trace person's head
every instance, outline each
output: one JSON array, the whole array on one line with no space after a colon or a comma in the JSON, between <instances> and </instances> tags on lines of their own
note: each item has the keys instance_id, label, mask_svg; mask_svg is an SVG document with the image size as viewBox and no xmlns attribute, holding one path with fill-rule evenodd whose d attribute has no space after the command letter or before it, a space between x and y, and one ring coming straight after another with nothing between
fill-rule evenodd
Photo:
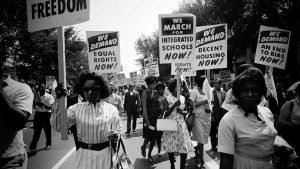
<instances>
[{"instance_id":1,"label":"person's head","mask_svg":"<svg viewBox=\"0 0 300 169\"><path fill-rule=\"evenodd\" d=\"M111 93L116 93L117 92L117 88L114 86L110 86L110 89Z\"/></svg>"},{"instance_id":2,"label":"person's head","mask_svg":"<svg viewBox=\"0 0 300 169\"><path fill-rule=\"evenodd\" d=\"M160 96L163 96L164 94L165 88L165 84L161 82L158 82L155 88Z\"/></svg>"},{"instance_id":3,"label":"person's head","mask_svg":"<svg viewBox=\"0 0 300 169\"><path fill-rule=\"evenodd\" d=\"M250 67L234 79L232 85L232 90L233 94L238 101L237 104L246 109L255 109L257 105L261 102L261 98L266 94L267 90L267 89L264 78L262 72L258 69L254 67Z\"/></svg>"},{"instance_id":4,"label":"person's head","mask_svg":"<svg viewBox=\"0 0 300 169\"><path fill-rule=\"evenodd\" d=\"M204 76L198 76L195 80L195 82L198 88L199 87L201 90L203 87L203 82L205 81L206 77Z\"/></svg>"},{"instance_id":5,"label":"person's head","mask_svg":"<svg viewBox=\"0 0 300 169\"><path fill-rule=\"evenodd\" d=\"M133 90L134 86L131 82L128 86L128 90L131 91Z\"/></svg>"},{"instance_id":6,"label":"person's head","mask_svg":"<svg viewBox=\"0 0 300 169\"><path fill-rule=\"evenodd\" d=\"M147 76L145 79L145 81L147 85L150 90L154 90L156 86L157 82L157 78L154 76Z\"/></svg>"},{"instance_id":7,"label":"person's head","mask_svg":"<svg viewBox=\"0 0 300 169\"><path fill-rule=\"evenodd\" d=\"M102 76L98 75L97 74L93 72L94 73L85 73L81 75L80 80L80 88L82 89L84 96L84 97L87 101L91 103L95 103L101 100L102 99L107 98L109 95L109 89L107 83Z\"/></svg>"},{"instance_id":8,"label":"person's head","mask_svg":"<svg viewBox=\"0 0 300 169\"><path fill-rule=\"evenodd\" d=\"M41 84L38 89L39 95L42 96L45 94L46 89L46 85L45 84Z\"/></svg>"},{"instance_id":9,"label":"person's head","mask_svg":"<svg viewBox=\"0 0 300 169\"><path fill-rule=\"evenodd\" d=\"M168 89L173 96L177 96L177 79L173 79L169 82L168 87ZM181 87L180 85L179 87Z\"/></svg>"},{"instance_id":10,"label":"person's head","mask_svg":"<svg viewBox=\"0 0 300 169\"><path fill-rule=\"evenodd\" d=\"M215 80L214 85L215 89L220 90L221 89L222 81L220 80Z\"/></svg>"},{"instance_id":11,"label":"person's head","mask_svg":"<svg viewBox=\"0 0 300 169\"><path fill-rule=\"evenodd\" d=\"M254 65L250 64L240 64L242 65L238 66L236 74L238 76L239 75L246 70L251 67L256 67Z\"/></svg>"}]
</instances>

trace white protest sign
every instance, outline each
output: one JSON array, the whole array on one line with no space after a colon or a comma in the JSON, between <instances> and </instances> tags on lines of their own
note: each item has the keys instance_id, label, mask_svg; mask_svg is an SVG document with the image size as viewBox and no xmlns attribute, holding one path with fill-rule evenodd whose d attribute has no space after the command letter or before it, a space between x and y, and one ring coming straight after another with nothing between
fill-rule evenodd
<instances>
[{"instance_id":1,"label":"white protest sign","mask_svg":"<svg viewBox=\"0 0 300 169\"><path fill-rule=\"evenodd\" d=\"M137 77L137 84L142 85L146 85L145 80L144 81L145 77L143 74L138 74Z\"/></svg>"},{"instance_id":2,"label":"white protest sign","mask_svg":"<svg viewBox=\"0 0 300 169\"><path fill-rule=\"evenodd\" d=\"M56 79L55 80L55 76L46 76L46 88L52 88L53 84Z\"/></svg>"},{"instance_id":3,"label":"white protest sign","mask_svg":"<svg viewBox=\"0 0 300 169\"><path fill-rule=\"evenodd\" d=\"M120 55L119 32L96 31L87 31L88 51L89 68L90 72L105 73L120 72L121 70Z\"/></svg>"},{"instance_id":4,"label":"white protest sign","mask_svg":"<svg viewBox=\"0 0 300 169\"><path fill-rule=\"evenodd\" d=\"M146 58L148 59L144 59L144 62L145 72L147 76L153 75L151 76L159 76L158 58Z\"/></svg>"},{"instance_id":5,"label":"white protest sign","mask_svg":"<svg viewBox=\"0 0 300 169\"><path fill-rule=\"evenodd\" d=\"M177 65L179 64L181 72L184 77L189 76L196 76L196 70L193 69L192 64L193 63L172 63L171 66L171 75L177 75Z\"/></svg>"},{"instance_id":6,"label":"white protest sign","mask_svg":"<svg viewBox=\"0 0 300 169\"><path fill-rule=\"evenodd\" d=\"M89 20L90 10L90 0L27 0L27 8L28 30L30 32L48 29L52 28L59 27L81 23Z\"/></svg>"},{"instance_id":7,"label":"white protest sign","mask_svg":"<svg viewBox=\"0 0 300 169\"><path fill-rule=\"evenodd\" d=\"M227 83L231 82L231 74L230 70L220 70L219 73L220 80L225 83Z\"/></svg>"},{"instance_id":8,"label":"white protest sign","mask_svg":"<svg viewBox=\"0 0 300 169\"><path fill-rule=\"evenodd\" d=\"M272 72L273 72L272 67L270 67L267 71L264 76L265 80L265 81L267 88L275 99L278 104L278 100L277 93L274 80Z\"/></svg>"},{"instance_id":9,"label":"white protest sign","mask_svg":"<svg viewBox=\"0 0 300 169\"><path fill-rule=\"evenodd\" d=\"M169 63L191 62L191 60L194 56L195 42L195 35L196 17L191 14L164 14L159 16L159 46L160 64Z\"/></svg>"},{"instance_id":10,"label":"white protest sign","mask_svg":"<svg viewBox=\"0 0 300 169\"><path fill-rule=\"evenodd\" d=\"M223 68L227 68L227 24L219 24L217 25L212 25L197 27L196 30L196 62L193 62L196 70L216 69Z\"/></svg>"},{"instance_id":11,"label":"white protest sign","mask_svg":"<svg viewBox=\"0 0 300 169\"><path fill-rule=\"evenodd\" d=\"M136 84L137 82L137 71L133 71L135 72L130 72L130 77L131 83Z\"/></svg>"},{"instance_id":12,"label":"white protest sign","mask_svg":"<svg viewBox=\"0 0 300 169\"><path fill-rule=\"evenodd\" d=\"M291 31L281 29L277 28L269 27L261 25L260 28L255 57L255 63L274 67L282 69L286 69L285 68L288 52L289 43L290 39Z\"/></svg>"},{"instance_id":13,"label":"white protest sign","mask_svg":"<svg viewBox=\"0 0 300 169\"><path fill-rule=\"evenodd\" d=\"M118 84L119 86L123 86L127 84L126 78L124 73L118 73L117 76L118 80Z\"/></svg>"}]
</instances>

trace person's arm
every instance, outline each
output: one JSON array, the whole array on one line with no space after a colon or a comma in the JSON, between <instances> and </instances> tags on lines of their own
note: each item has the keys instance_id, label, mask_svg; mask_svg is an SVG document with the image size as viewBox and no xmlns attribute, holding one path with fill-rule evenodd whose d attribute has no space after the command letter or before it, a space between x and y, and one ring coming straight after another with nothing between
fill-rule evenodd
<instances>
[{"instance_id":1,"label":"person's arm","mask_svg":"<svg viewBox=\"0 0 300 169\"><path fill-rule=\"evenodd\" d=\"M127 103L127 95L126 97L127 93L124 93L124 107L123 105L124 109L124 111L125 113L127 109L127 105L126 107Z\"/></svg>"},{"instance_id":2,"label":"person's arm","mask_svg":"<svg viewBox=\"0 0 300 169\"><path fill-rule=\"evenodd\" d=\"M29 86L24 86L21 90L21 91L17 93L17 96L15 96L16 100L14 100L14 104L12 103L4 92L2 86L2 80L0 80L0 101L2 117L4 117L5 121L6 122L17 131L21 130L25 125L28 119L32 112L33 96L33 94Z\"/></svg>"},{"instance_id":3,"label":"person's arm","mask_svg":"<svg viewBox=\"0 0 300 169\"><path fill-rule=\"evenodd\" d=\"M208 100L195 100L195 107L198 107L202 105L208 104Z\"/></svg>"},{"instance_id":4,"label":"person's arm","mask_svg":"<svg viewBox=\"0 0 300 169\"><path fill-rule=\"evenodd\" d=\"M181 102L178 100L165 112L165 116L163 117L168 117L170 114L171 116L171 114L176 107L179 106L180 106Z\"/></svg>"},{"instance_id":5,"label":"person's arm","mask_svg":"<svg viewBox=\"0 0 300 169\"><path fill-rule=\"evenodd\" d=\"M292 103L290 102L292 101L289 101L285 103L282 107L280 111L280 113L278 123L279 126L285 129L286 129L290 130L289 129L293 130L294 129L298 129L300 126L300 125L295 124L290 121L291 112L290 107Z\"/></svg>"},{"instance_id":6,"label":"person's arm","mask_svg":"<svg viewBox=\"0 0 300 169\"><path fill-rule=\"evenodd\" d=\"M17 131L21 130L25 125L30 115L30 113L26 111L21 110L11 103L10 101L4 93L2 90L0 93L0 100L2 107L1 105L1 109L4 110L0 112L5 113L3 116L4 117L7 124L12 125L13 128Z\"/></svg>"},{"instance_id":7,"label":"person's arm","mask_svg":"<svg viewBox=\"0 0 300 169\"><path fill-rule=\"evenodd\" d=\"M119 111L122 112L124 111L124 108L122 102L121 96L118 96L117 94L117 98L119 107Z\"/></svg>"},{"instance_id":8,"label":"person's arm","mask_svg":"<svg viewBox=\"0 0 300 169\"><path fill-rule=\"evenodd\" d=\"M220 169L231 169L233 168L234 156L230 154L224 153L220 153Z\"/></svg>"},{"instance_id":9,"label":"person's arm","mask_svg":"<svg viewBox=\"0 0 300 169\"><path fill-rule=\"evenodd\" d=\"M142 94L141 99L142 97L142 103L143 111L143 115L147 126L151 125L150 124L147 113L146 100L146 93L145 90Z\"/></svg>"},{"instance_id":10,"label":"person's arm","mask_svg":"<svg viewBox=\"0 0 300 169\"><path fill-rule=\"evenodd\" d=\"M139 93L137 91L137 102L138 110L140 110L141 106L141 101Z\"/></svg>"}]
</instances>

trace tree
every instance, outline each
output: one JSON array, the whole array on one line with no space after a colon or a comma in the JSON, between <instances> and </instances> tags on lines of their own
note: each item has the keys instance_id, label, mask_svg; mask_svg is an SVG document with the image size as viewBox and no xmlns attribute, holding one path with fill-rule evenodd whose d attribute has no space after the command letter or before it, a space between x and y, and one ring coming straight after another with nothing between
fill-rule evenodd
<instances>
[{"instance_id":1,"label":"tree","mask_svg":"<svg viewBox=\"0 0 300 169\"><path fill-rule=\"evenodd\" d=\"M144 69L144 59L151 58L159 58L159 35L158 31L155 31L152 35L148 36L143 35L137 39L136 44L135 42L135 47L137 54L141 55L141 57L135 61L138 62ZM160 60L159 63L159 71L160 75L159 80L165 82L170 78L171 68L171 64L160 64Z\"/></svg>"},{"instance_id":2,"label":"tree","mask_svg":"<svg viewBox=\"0 0 300 169\"><path fill-rule=\"evenodd\" d=\"M222 1L216 0L204 0L204 4L202 0L188 0L183 2L175 13L191 13L197 16L197 26L227 23L228 27L228 68L233 67L229 64L233 62L233 57L240 57L245 55L246 48L250 48L254 52L256 48L258 33L260 25L264 25L272 27L277 27L292 31L291 39L289 49L288 60L285 71L275 69L274 74L279 76L285 77L286 72L290 72L288 74L293 75L293 79L300 79L300 71L298 68L296 73L294 73L294 68L300 65L300 37L299 33L300 27L300 17L299 13L300 7L300 1L286 0L242 0L230 1L226 0Z\"/></svg>"},{"instance_id":3,"label":"tree","mask_svg":"<svg viewBox=\"0 0 300 169\"><path fill-rule=\"evenodd\" d=\"M45 81L45 75L53 75L58 77L57 41L57 33L56 29L50 29L29 33L27 27L26 1L20 0L11 1L7 0L1 0L0 13L0 47L1 63L5 63L8 58L13 62L12 64L16 66L21 66L23 71L25 66L29 72L24 71L22 72L23 76L33 75L37 81ZM80 39L77 32L74 29L74 27L68 27L65 29L66 59L67 81L73 80L77 78L80 72L88 67L86 49L86 42Z\"/></svg>"}]
</instances>

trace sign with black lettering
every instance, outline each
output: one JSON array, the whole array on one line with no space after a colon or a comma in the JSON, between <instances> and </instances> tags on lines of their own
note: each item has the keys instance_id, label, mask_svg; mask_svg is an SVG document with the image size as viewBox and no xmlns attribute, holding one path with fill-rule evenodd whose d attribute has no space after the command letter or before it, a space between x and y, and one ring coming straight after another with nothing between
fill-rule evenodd
<instances>
[{"instance_id":1,"label":"sign with black lettering","mask_svg":"<svg viewBox=\"0 0 300 169\"><path fill-rule=\"evenodd\" d=\"M87 21L89 20L90 10L90 0L27 0L27 11L28 27L28 31L31 32L53 28L63 26L76 24Z\"/></svg>"},{"instance_id":2,"label":"sign with black lettering","mask_svg":"<svg viewBox=\"0 0 300 169\"><path fill-rule=\"evenodd\" d=\"M197 27L196 30L196 62L192 62L195 64L194 66L196 70L214 69L227 68L227 24L220 24L216 25L212 25Z\"/></svg>"},{"instance_id":3,"label":"sign with black lettering","mask_svg":"<svg viewBox=\"0 0 300 169\"><path fill-rule=\"evenodd\" d=\"M89 64L89 68L90 72L106 73L121 72L120 55L119 36L119 32L93 31L87 31L88 52Z\"/></svg>"},{"instance_id":4,"label":"sign with black lettering","mask_svg":"<svg viewBox=\"0 0 300 169\"><path fill-rule=\"evenodd\" d=\"M136 84L137 82L137 71L133 71L135 72L130 72L130 79L131 83Z\"/></svg>"},{"instance_id":5,"label":"sign with black lettering","mask_svg":"<svg viewBox=\"0 0 300 169\"><path fill-rule=\"evenodd\" d=\"M194 56L195 42L195 35L196 17L191 14L164 14L159 16L159 38L160 60L160 64L168 63L172 63L191 62Z\"/></svg>"},{"instance_id":6,"label":"sign with black lettering","mask_svg":"<svg viewBox=\"0 0 300 169\"><path fill-rule=\"evenodd\" d=\"M159 58L146 58L148 59L144 59L144 62L145 72L147 76L153 75L151 76L157 76L158 78L159 74L158 59Z\"/></svg>"},{"instance_id":7,"label":"sign with black lettering","mask_svg":"<svg viewBox=\"0 0 300 169\"><path fill-rule=\"evenodd\" d=\"M185 63L173 63L171 65L171 75L177 75L177 65L179 64L181 73L184 77L191 76L196 76L196 69L195 71L192 65L193 65L193 64L189 62Z\"/></svg>"},{"instance_id":8,"label":"sign with black lettering","mask_svg":"<svg viewBox=\"0 0 300 169\"><path fill-rule=\"evenodd\" d=\"M285 69L286 62L288 53L289 41L290 41L291 31L281 29L272 27L269 27L261 25L260 28L259 34L256 51L255 58L255 63L278 68L281 69Z\"/></svg>"},{"instance_id":9,"label":"sign with black lettering","mask_svg":"<svg viewBox=\"0 0 300 169\"><path fill-rule=\"evenodd\" d=\"M119 86L123 86L127 84L126 78L124 73L117 73L118 83Z\"/></svg>"}]
</instances>

